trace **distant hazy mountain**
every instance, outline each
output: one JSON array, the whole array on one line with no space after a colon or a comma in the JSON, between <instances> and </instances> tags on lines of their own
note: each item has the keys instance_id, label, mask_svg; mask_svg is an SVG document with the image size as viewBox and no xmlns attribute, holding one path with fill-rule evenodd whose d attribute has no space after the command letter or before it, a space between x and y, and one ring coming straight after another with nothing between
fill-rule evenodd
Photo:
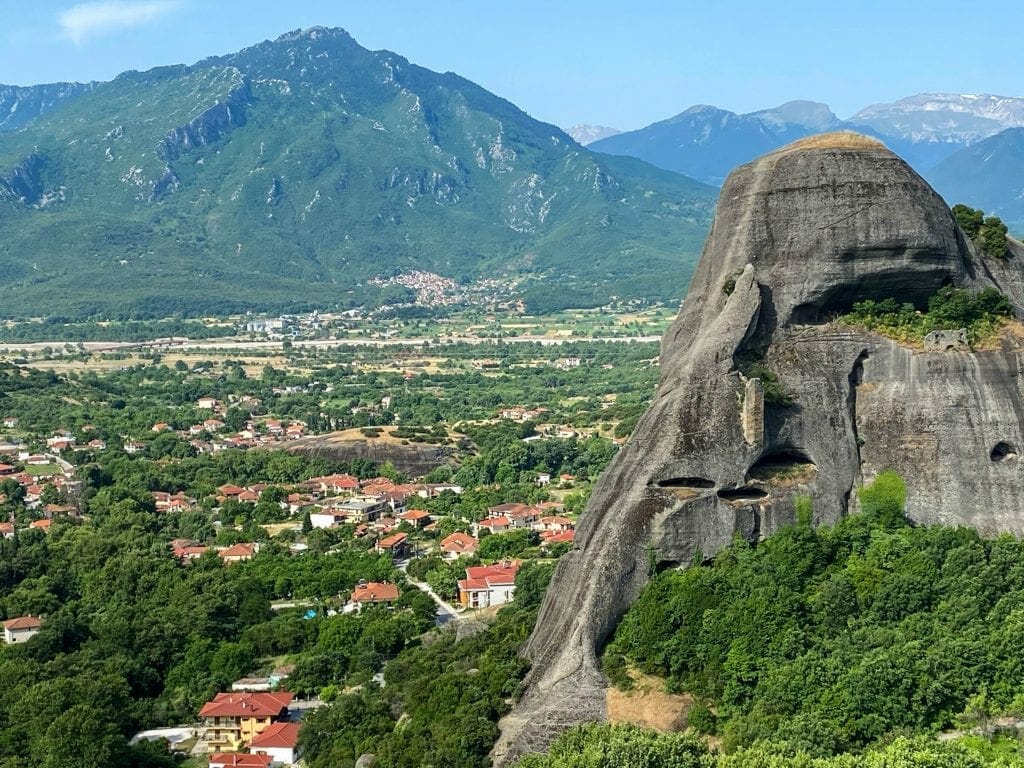
<instances>
[{"instance_id":1,"label":"distant hazy mountain","mask_svg":"<svg viewBox=\"0 0 1024 768\"><path fill-rule=\"evenodd\" d=\"M927 178L951 205L961 202L1002 217L1016 233L1024 232L1024 127L1008 129L963 149L948 157L927 174Z\"/></svg>"},{"instance_id":2,"label":"distant hazy mountain","mask_svg":"<svg viewBox=\"0 0 1024 768\"><path fill-rule=\"evenodd\" d=\"M734 167L799 138L836 127L838 121L826 105L803 101L787 103L773 109L742 115L707 105L695 106L672 118L632 131L594 142L590 148L599 152L637 157L659 167L681 173L707 183L719 185Z\"/></svg>"},{"instance_id":3,"label":"distant hazy mountain","mask_svg":"<svg viewBox=\"0 0 1024 768\"><path fill-rule=\"evenodd\" d=\"M581 145L586 146L596 141L622 133L619 130L605 126L593 125L579 123L566 130L566 133Z\"/></svg>"},{"instance_id":4,"label":"distant hazy mountain","mask_svg":"<svg viewBox=\"0 0 1024 768\"><path fill-rule=\"evenodd\" d=\"M898 137L916 142L932 142L962 144L970 144L993 135L1008 128L1024 126L1024 98L1006 97L987 94L974 95L956 94L925 94L912 96L890 103L876 104L860 110L848 122L869 126L883 135Z\"/></svg>"},{"instance_id":5,"label":"distant hazy mountain","mask_svg":"<svg viewBox=\"0 0 1024 768\"><path fill-rule=\"evenodd\" d=\"M743 114L703 105L695 106L674 117L640 129L593 142L590 148L604 153L629 155L714 185L720 184L732 168L795 139L827 130L852 129L878 137L922 174L962 148L1010 127L1024 126L1024 99L985 95L922 94L888 104L868 106L849 120L840 120L826 104L810 101L791 101L774 108Z\"/></svg>"},{"instance_id":6,"label":"distant hazy mountain","mask_svg":"<svg viewBox=\"0 0 1024 768\"><path fill-rule=\"evenodd\" d=\"M10 86L0 84L0 132L14 130L21 128L48 110L90 91L96 84L66 83L57 83L31 86Z\"/></svg>"},{"instance_id":7,"label":"distant hazy mountain","mask_svg":"<svg viewBox=\"0 0 1024 768\"><path fill-rule=\"evenodd\" d=\"M834 130L840 126L840 121L827 104L804 100L793 100L774 108L750 113L745 117L758 118L770 124L779 126L792 125L799 125L815 131L822 132Z\"/></svg>"},{"instance_id":8,"label":"distant hazy mountain","mask_svg":"<svg viewBox=\"0 0 1024 768\"><path fill-rule=\"evenodd\" d=\"M555 127L532 119L513 104L454 74L441 74L416 66L395 53L365 50L342 30L321 28L292 33L230 55L143 72L128 72L53 106L60 92L38 89L35 102L18 90L16 114L34 103L36 115L19 130L0 132L0 315L153 315L359 303L372 295L369 279L415 268L466 280L484 276L528 277L550 295L679 298L692 272L717 194L714 189L633 159L592 154Z\"/></svg>"}]
</instances>

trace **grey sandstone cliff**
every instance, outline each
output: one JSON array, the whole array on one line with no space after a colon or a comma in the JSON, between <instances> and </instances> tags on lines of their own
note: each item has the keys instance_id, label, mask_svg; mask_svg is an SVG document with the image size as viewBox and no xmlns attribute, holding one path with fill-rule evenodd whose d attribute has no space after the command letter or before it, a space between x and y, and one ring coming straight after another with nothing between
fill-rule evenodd
<instances>
[{"instance_id":1,"label":"grey sandstone cliff","mask_svg":"<svg viewBox=\"0 0 1024 768\"><path fill-rule=\"evenodd\" d=\"M651 406L596 487L581 521L573 551L560 561L525 652L532 662L524 696L504 722L494 756L497 763L543 748L566 726L605 717L605 684L597 658L603 644L655 569L684 565L718 551L739 535L754 541L793 521L793 495L812 496L816 524L835 522L856 504L856 488L884 469L895 468L908 481L907 513L918 522L974 526L985 533L1024 532L1024 464L1016 458L1024 442L1023 352L1009 341L986 352L911 350L883 337L828 322L858 300L894 298L921 306L943 285L1000 288L1020 310L1024 296L1020 253L1005 264L989 265L967 242L941 199L909 166L877 142L854 134L827 134L798 142L735 170L723 185L716 216L688 295L661 348L662 377ZM779 382L769 390L743 374L768 368Z\"/></svg>"}]
</instances>

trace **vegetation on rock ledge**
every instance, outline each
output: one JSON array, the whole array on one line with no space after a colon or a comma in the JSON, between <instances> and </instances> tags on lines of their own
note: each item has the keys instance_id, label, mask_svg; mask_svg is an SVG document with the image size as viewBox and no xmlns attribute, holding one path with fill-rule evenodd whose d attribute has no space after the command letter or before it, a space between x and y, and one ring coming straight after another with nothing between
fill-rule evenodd
<instances>
[{"instance_id":1,"label":"vegetation on rock ledge","mask_svg":"<svg viewBox=\"0 0 1024 768\"><path fill-rule=\"evenodd\" d=\"M911 303L898 304L892 297L881 301L867 300L854 304L852 310L839 318L842 323L861 327L905 343L921 343L927 334L935 330L967 328L969 342L974 345L993 335L1014 312L1007 298L991 287L976 294L948 285L930 298L927 312L918 311Z\"/></svg>"}]
</instances>

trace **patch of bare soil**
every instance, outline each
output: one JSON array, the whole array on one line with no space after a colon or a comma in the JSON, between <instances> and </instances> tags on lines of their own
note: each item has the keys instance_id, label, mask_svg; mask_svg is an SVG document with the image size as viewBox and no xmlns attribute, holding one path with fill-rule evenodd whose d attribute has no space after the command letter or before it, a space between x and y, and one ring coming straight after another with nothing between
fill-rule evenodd
<instances>
[{"instance_id":1,"label":"patch of bare soil","mask_svg":"<svg viewBox=\"0 0 1024 768\"><path fill-rule=\"evenodd\" d=\"M690 694L670 694L665 691L665 682L661 679L632 669L628 672L635 683L631 691L621 691L613 687L608 687L606 703L609 723L631 723L665 732L680 731L686 727L688 714L696 699Z\"/></svg>"}]
</instances>

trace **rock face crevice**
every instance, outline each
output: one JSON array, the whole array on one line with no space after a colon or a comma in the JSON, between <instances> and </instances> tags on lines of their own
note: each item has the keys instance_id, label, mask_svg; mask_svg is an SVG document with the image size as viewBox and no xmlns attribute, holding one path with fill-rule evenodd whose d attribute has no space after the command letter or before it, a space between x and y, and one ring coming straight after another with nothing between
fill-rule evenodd
<instances>
[{"instance_id":1,"label":"rock face crevice","mask_svg":"<svg viewBox=\"0 0 1024 768\"><path fill-rule=\"evenodd\" d=\"M842 134L812 137L736 169L723 185L716 216L685 302L662 342L660 389L630 439L598 482L578 527L575 549L561 559L524 652L532 662L523 697L505 722L493 756L498 763L545 747L564 727L605 717L605 684L597 661L601 648L653 572L714 554L739 535L755 541L794 521L793 496L811 496L816 524L832 524L856 505L856 487L890 466L907 478L907 513L918 522L974 526L985 533L1024 532L1024 467L1013 446L1022 446L1024 352L1009 342L991 351L916 351L879 336L827 322L859 300L892 298L922 307L942 285L1001 288L1019 308L1024 294L1021 258L990 266L967 242L942 199L896 155L867 137ZM775 379L759 410L748 407L759 386L741 373L743 360L757 360ZM754 472L789 453L797 466Z\"/></svg>"}]
</instances>

